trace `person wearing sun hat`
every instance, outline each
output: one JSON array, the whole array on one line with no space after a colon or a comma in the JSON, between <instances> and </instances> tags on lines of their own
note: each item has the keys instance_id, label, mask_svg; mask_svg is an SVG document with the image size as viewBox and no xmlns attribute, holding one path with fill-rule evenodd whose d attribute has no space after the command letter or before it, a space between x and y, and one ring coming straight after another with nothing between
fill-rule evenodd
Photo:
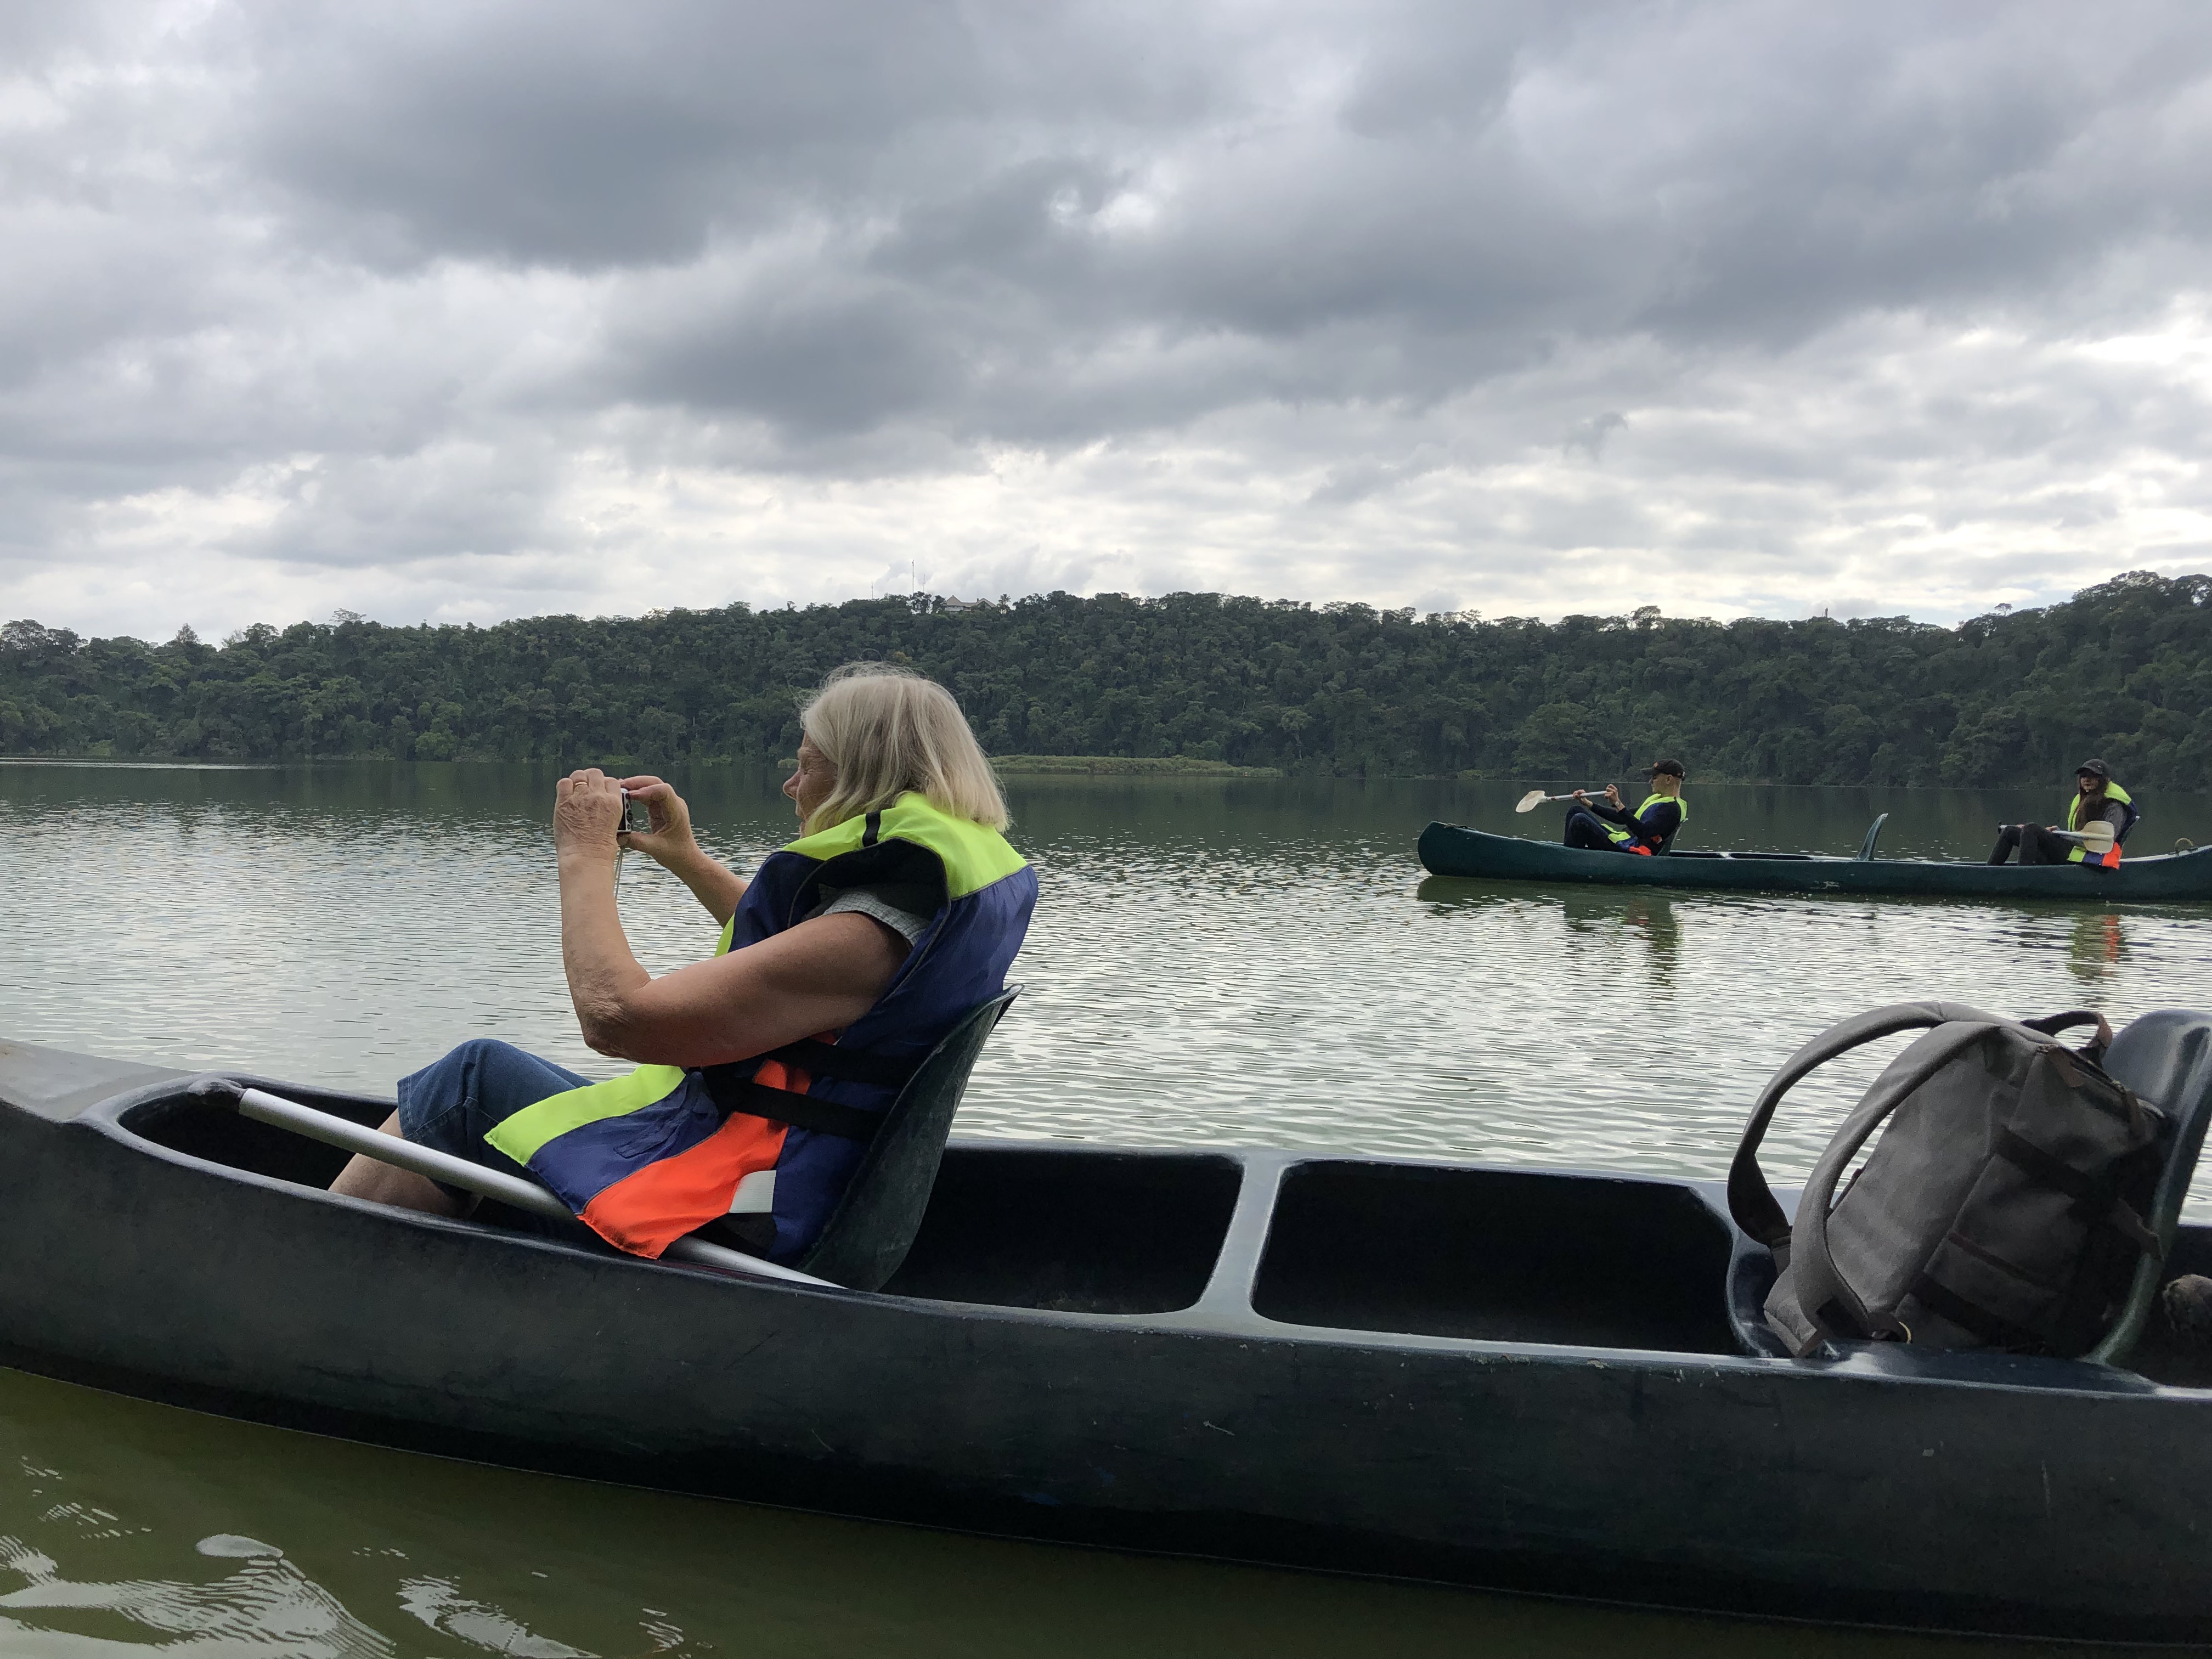
<instances>
[{"instance_id":1,"label":"person wearing sun hat","mask_svg":"<svg viewBox=\"0 0 2212 1659\"><path fill-rule=\"evenodd\" d=\"M1593 800L1585 792L1575 791L1576 807L1570 811L1563 836L1564 843L1573 848L1651 856L1665 854L1686 818L1686 805L1680 794L1686 771L1679 760L1662 759L1645 770L1652 792L1632 813L1626 808L1617 786L1608 784L1602 800Z\"/></svg>"},{"instance_id":2,"label":"person wearing sun hat","mask_svg":"<svg viewBox=\"0 0 2212 1659\"><path fill-rule=\"evenodd\" d=\"M2000 836L1987 861L1994 866L2006 863L2016 848L2022 865L2074 862L2117 869L2120 858L2119 842L2139 816L2128 792L2112 781L2110 769L2103 760L2092 757L2076 769L2077 791L2069 805L2063 830L2076 833L2087 823L2100 820L2111 824L2116 835L2112 846L2101 854L2086 857L2082 844L2063 838L2057 825L2043 826L2029 823L2000 825Z\"/></svg>"}]
</instances>

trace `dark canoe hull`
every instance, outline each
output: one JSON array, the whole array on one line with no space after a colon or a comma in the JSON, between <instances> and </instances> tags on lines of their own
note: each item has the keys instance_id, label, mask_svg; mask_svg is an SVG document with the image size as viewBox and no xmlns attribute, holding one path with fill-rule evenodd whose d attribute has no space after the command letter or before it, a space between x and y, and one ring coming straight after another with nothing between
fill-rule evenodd
<instances>
[{"instance_id":1,"label":"dark canoe hull","mask_svg":"<svg viewBox=\"0 0 2212 1659\"><path fill-rule=\"evenodd\" d=\"M324 1151L176 1098L173 1082L79 1110L101 1087L14 1089L1 1048L0 1164L0 1332L9 1364L236 1416L648 1486L1001 1534L1682 1607L2068 1637L2183 1640L2212 1632L2212 1578L2200 1570L2212 1481L2212 1395L2088 1364L1859 1348L1841 1360L1793 1361L1746 1352L1720 1306L1747 1261L1712 1188L1697 1183L1255 1152L1133 1152L956 1143L909 1267L878 1295L738 1281L333 1199L311 1188ZM380 1103L289 1091L367 1121ZM2180 1256L2212 1259L2212 1239L2191 1232Z\"/></svg>"},{"instance_id":2,"label":"dark canoe hull","mask_svg":"<svg viewBox=\"0 0 2212 1659\"><path fill-rule=\"evenodd\" d=\"M2002 899L2036 899L2082 903L2212 899L2212 847L2180 854L2126 859L2114 870L2077 866L1995 866L1960 861L1846 858L1803 854L1682 853L1652 858L1569 848L1555 842L1498 836L1460 826L1432 822L1420 836L1417 851L1424 868L1438 876L1566 884L1592 884L1770 892L1824 892Z\"/></svg>"}]
</instances>

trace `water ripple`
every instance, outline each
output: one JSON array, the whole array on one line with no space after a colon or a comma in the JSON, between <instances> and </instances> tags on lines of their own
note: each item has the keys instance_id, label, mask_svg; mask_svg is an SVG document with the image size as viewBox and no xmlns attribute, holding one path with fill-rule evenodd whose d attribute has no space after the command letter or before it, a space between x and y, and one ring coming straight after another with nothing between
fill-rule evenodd
<instances>
[{"instance_id":1,"label":"water ripple","mask_svg":"<svg viewBox=\"0 0 2212 1659\"><path fill-rule=\"evenodd\" d=\"M1178 1144L1231 1142L1718 1176L1763 1079L1801 1042L1834 1019L1884 1001L1938 995L2022 1013L2090 1005L2119 1022L2151 1008L2212 1001L2207 906L2080 908L1534 888L1423 878L1411 844L1430 815L1531 830L1504 811L1508 786L1017 782L1015 837L1037 864L1044 896L1016 975L1029 988L985 1054L959 1121L965 1133ZM0 767L0 927L17 947L0 967L9 1036L179 1064L237 1066L378 1091L467 1036L500 1035L594 1077L620 1069L580 1047L563 982L540 776L526 769L347 768L210 774ZM1971 854L1990 822L2030 808L2014 795L1747 790L1700 792L1696 821L1702 845L1855 845L1869 809L1894 812L1886 847ZM710 950L716 928L673 879L633 858L622 889L625 921L647 967L663 972ZM709 844L744 868L789 833L773 781L720 773L687 782ZM1885 1054L1869 1051L1816 1075L1784 1109L1769 1143L1777 1175L1802 1173ZM2161 834L2207 806L2164 802Z\"/></svg>"}]
</instances>

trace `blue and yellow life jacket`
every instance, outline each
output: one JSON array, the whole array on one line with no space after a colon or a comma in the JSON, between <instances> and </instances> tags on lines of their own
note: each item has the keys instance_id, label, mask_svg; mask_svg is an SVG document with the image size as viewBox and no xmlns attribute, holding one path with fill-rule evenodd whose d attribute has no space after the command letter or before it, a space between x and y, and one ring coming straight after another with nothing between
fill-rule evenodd
<instances>
[{"instance_id":1,"label":"blue and yellow life jacket","mask_svg":"<svg viewBox=\"0 0 2212 1659\"><path fill-rule=\"evenodd\" d=\"M1607 835L1617 844L1625 844L1625 850L1649 856L1663 848L1671 838L1663 839L1657 847L1646 847L1626 828L1608 823ZM1641 823L1646 812L1656 805L1668 802L1676 805L1680 812L1675 835L1687 821L1687 805L1679 793L1671 796L1654 792L1640 803L1633 815Z\"/></svg>"},{"instance_id":2,"label":"blue and yellow life jacket","mask_svg":"<svg viewBox=\"0 0 2212 1659\"><path fill-rule=\"evenodd\" d=\"M741 1061L702 1069L647 1065L622 1078L559 1093L503 1119L485 1139L534 1173L599 1235L623 1250L654 1258L678 1238L729 1212L741 1182L772 1170L773 1261L793 1261L816 1241L860 1162L875 1126L915 1067L970 1009L998 994L1024 939L1038 893L1036 873L998 833L942 811L910 792L888 807L804 837L764 860L723 933L716 954L758 944L806 919L824 885L927 884L942 895L933 916L879 999L850 1027Z\"/></svg>"},{"instance_id":3,"label":"blue and yellow life jacket","mask_svg":"<svg viewBox=\"0 0 2212 1659\"><path fill-rule=\"evenodd\" d=\"M2131 798L2124 789L2107 780L2103 792L2108 801L2119 805L2124 809L2124 823L2117 829L2115 843L2106 853L2093 861L2106 868L2118 868L2122 854L2118 837L2124 837L2140 815L2132 805ZM2081 827L2077 821L2082 797L2077 792L2069 802L2065 825L2069 831L2078 831ZM2075 844L2068 854L2068 862L2083 862L2086 849Z\"/></svg>"}]
</instances>

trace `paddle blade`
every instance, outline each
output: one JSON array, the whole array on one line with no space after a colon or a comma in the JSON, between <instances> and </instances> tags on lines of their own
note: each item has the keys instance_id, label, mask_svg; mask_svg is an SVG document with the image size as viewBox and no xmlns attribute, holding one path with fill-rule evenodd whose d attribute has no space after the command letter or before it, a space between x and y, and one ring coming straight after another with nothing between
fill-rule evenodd
<instances>
[{"instance_id":1,"label":"paddle blade","mask_svg":"<svg viewBox=\"0 0 2212 1659\"><path fill-rule=\"evenodd\" d=\"M1514 810L1518 813L1528 813L1548 799L1541 788L1532 790L1521 798Z\"/></svg>"},{"instance_id":2,"label":"paddle blade","mask_svg":"<svg viewBox=\"0 0 2212 1659\"><path fill-rule=\"evenodd\" d=\"M2112 848L2115 840L2115 830L2108 822L2094 821L2079 832L2079 838L2086 855L2095 857L2102 855Z\"/></svg>"}]
</instances>

